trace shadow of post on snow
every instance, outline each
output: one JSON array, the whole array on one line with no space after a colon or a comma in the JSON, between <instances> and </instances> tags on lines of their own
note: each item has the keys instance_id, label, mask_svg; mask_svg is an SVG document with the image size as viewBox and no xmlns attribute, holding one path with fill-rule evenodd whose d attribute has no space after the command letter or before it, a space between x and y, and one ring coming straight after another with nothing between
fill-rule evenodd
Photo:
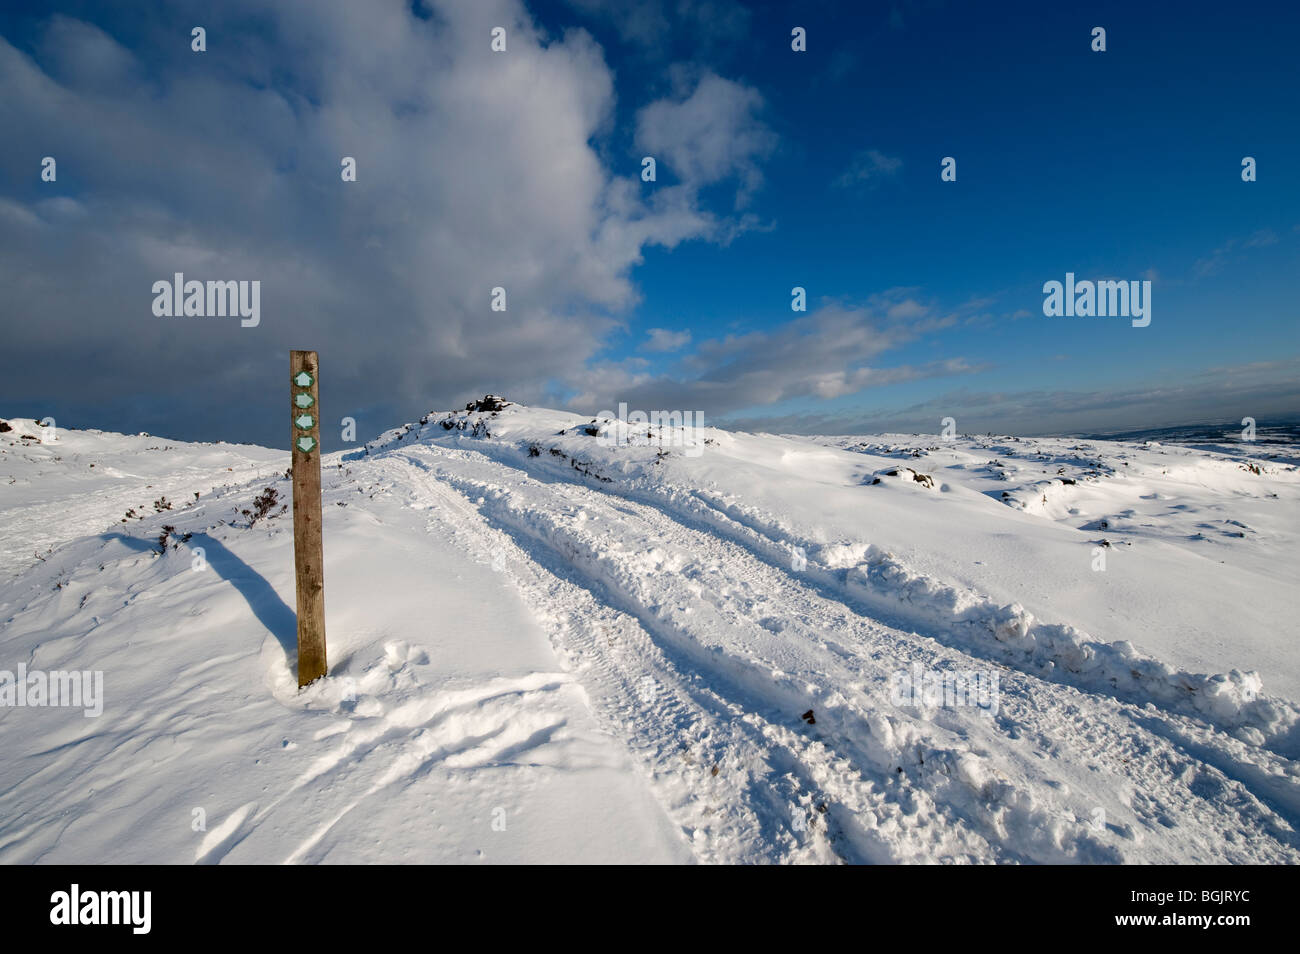
<instances>
[{"instance_id":1,"label":"shadow of post on snow","mask_svg":"<svg viewBox=\"0 0 1300 954\"><path fill-rule=\"evenodd\" d=\"M283 648L291 672L296 676L297 668L297 621L295 611L288 606L267 580L221 542L208 534L200 532L192 535L185 545L191 549L202 548L205 563L224 580L232 585L244 598L256 619L274 636ZM156 542L118 533L102 534L104 540L115 540L138 552L151 551L157 553Z\"/></svg>"}]
</instances>

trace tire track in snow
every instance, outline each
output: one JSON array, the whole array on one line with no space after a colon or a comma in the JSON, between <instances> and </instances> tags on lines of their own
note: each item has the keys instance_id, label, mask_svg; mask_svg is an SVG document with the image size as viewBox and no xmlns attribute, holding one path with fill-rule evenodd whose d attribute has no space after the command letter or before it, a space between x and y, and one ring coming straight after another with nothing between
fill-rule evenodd
<instances>
[{"instance_id":1,"label":"tire track in snow","mask_svg":"<svg viewBox=\"0 0 1300 954\"><path fill-rule=\"evenodd\" d=\"M967 768L960 761L964 751L948 748L945 740L923 738L888 717L871 718L838 695L824 693L811 680L825 681L815 667L793 676L758 660L747 660L716 645L702 650L693 633L679 621L665 622L652 608L653 598L627 598L645 578L634 571L612 582L599 566L604 555L599 547L576 545L566 549L567 562L586 571L588 586L639 619L645 629L676 653L695 671L706 673L735 716L762 718L765 736L792 733L782 722L795 723L795 714L809 706L817 711L819 730L803 729L800 733L831 752L836 761L865 781L885 779L889 808L915 826L918 815L931 830L956 832L967 845L958 860L1060 860L1062 852L1053 839L1027 846L1027 852L983 843L973 848L968 842L982 839L973 832L979 827L998 839L1000 820L968 796L936 803L932 789L946 787ZM1100 850L1103 859L1111 860L1083 829L1054 831L1053 835ZM878 824L875 813L848 800L850 816L869 818L868 830ZM744 563L745 557L724 543L719 565ZM663 517L651 509L635 504L617 508L624 515ZM563 524L546 526L547 535L533 534L536 540L566 537ZM1027 799L1018 802L1040 822L1047 822L1046 814ZM951 849L934 851L909 854L911 858L951 857ZM705 534L693 540L696 550L721 543ZM739 627L747 617L734 612L721 628ZM910 756L893 748L895 737L903 736L902 747L912 749ZM504 522L528 535L526 522L508 520ZM707 589L697 589L693 595L710 603ZM765 633L763 626L751 626L750 638ZM673 535L661 526L657 539L666 540ZM467 487L471 496L477 491L473 483ZM591 492L572 487L579 495ZM442 474L455 485L458 479ZM845 680L830 680L833 686Z\"/></svg>"},{"instance_id":2,"label":"tire track in snow","mask_svg":"<svg viewBox=\"0 0 1300 954\"><path fill-rule=\"evenodd\" d=\"M683 527L727 539L761 561L831 601L842 604L851 615L871 618L896 629L917 627L924 636L934 639L962 655L1006 669L1009 662L1034 683L1044 681L1114 701L1126 712L1144 711L1140 720L1144 728L1169 740L1172 744L1251 791L1254 796L1287 821L1291 829L1300 828L1300 764L1288 756L1296 744L1285 736L1264 747L1246 744L1216 726L1204 724L1201 713L1183 713L1157 699L1131 697L1090 682L1081 684L1058 673L1046 674L1026 665L1019 665L965 639L953 639L931 621L898 618L897 613L867 605L845 586L844 575L810 561L806 569L796 573L789 567L789 542L770 538L762 522L744 514L738 519L699 490L645 490L618 482L610 484L574 477L568 468L556 468L526 459L509 445L486 444L473 450L507 468L519 467L550 484L566 484L604 495L615 509L626 510L629 500L668 515ZM1283 839L1296 848L1300 845L1293 833Z\"/></svg>"},{"instance_id":3,"label":"tire track in snow","mask_svg":"<svg viewBox=\"0 0 1300 954\"><path fill-rule=\"evenodd\" d=\"M816 824L809 825L804 840L791 825L791 807L798 805L801 790L809 801L811 781L798 754L788 750L799 742L788 738L773 742L764 736L772 727L763 719L745 721L727 709L727 703L667 658L635 618L595 599L588 582L569 573L568 557L545 542L492 527L466 498L424 474L423 499L454 515L451 522L480 538L480 557L488 558L489 548L508 547L512 552L512 576L553 636L557 650L579 675L605 721L617 727L621 739L648 769L652 784L665 807L691 837L698 858L711 861L898 861L886 848L854 834L833 845L816 838Z\"/></svg>"},{"instance_id":4,"label":"tire track in snow","mask_svg":"<svg viewBox=\"0 0 1300 954\"><path fill-rule=\"evenodd\" d=\"M1063 810L1042 778L1042 766L1011 778L984 777L964 738L1006 748L1006 741L949 711L936 713L934 723L908 718L896 709L882 716L878 698L836 699L824 691L817 702L818 730L793 730L779 723L808 698L798 687L801 680L814 687L819 672L773 673L770 664L781 661L781 644L758 621L809 618L823 634L843 627L860 645L837 648L807 624L798 624L801 647L825 669L836 659L858 660L884 655L926 660L930 665L973 662L963 654L869 622L791 574L718 537L683 525L660 510L565 480L541 484L514 468L506 470L475 452L423 447L401 449L406 461L455 486L463 496L482 499L480 513L511 532L530 556L541 547L574 570L585 589L604 595L676 656L698 707L702 690L719 700L712 715L762 719L764 737L794 734L778 741L782 752L803 764L797 740L811 740L848 762L867 785L893 774L907 783L893 804L920 803L928 821L975 838L966 845L972 860L1115 860L1139 834L1132 825L1112 825L1121 845L1105 846L1079 821L1080 811ZM1133 776L1133 766L1120 754L1133 737L1135 723L1121 716L1126 704L1008 671L1013 679L997 732L1033 733L1059 754L1076 752L1069 719L1061 719L1062 708L1086 713L1107 739L1099 758L1110 773ZM1251 816L1278 841L1262 854L1294 858L1293 833L1236 780L1211 774L1199 789L1225 793L1216 805L1157 771L1139 784L1163 786L1160 818L1173 814L1212 832L1223 830L1226 806ZM680 550L717 554L712 569L743 567L750 579L710 580L688 559L665 572L665 560L621 548L615 535L598 541L572 511L585 506L611 522L642 523L636 539L674 541ZM735 646L704 646L694 622L712 598L716 626L747 630L747 644L767 642L768 658L739 658ZM829 813L843 835L871 830L862 820L872 809L847 797ZM1142 742L1157 752L1156 765L1196 764L1164 738L1150 738ZM669 572L688 570L693 577L686 593L645 585ZM831 686L883 680L880 666L873 672L844 672ZM1250 859L1226 845L1203 847L1208 857ZM881 737L902 736L872 753L873 728ZM679 597L689 608L676 614L664 606ZM1150 813L1133 810L1134 822L1148 824ZM698 689L700 671L708 673L714 684ZM527 490L538 498L521 507L520 497ZM720 600L714 590L721 581L728 596ZM513 486L509 492L498 489L504 478ZM459 463L467 473L450 472ZM978 843L991 838L993 849Z\"/></svg>"},{"instance_id":5,"label":"tire track in snow","mask_svg":"<svg viewBox=\"0 0 1300 954\"><path fill-rule=\"evenodd\" d=\"M799 579L855 612L899 628L915 629L964 653L1044 679L1140 705L1152 704L1173 713L1209 720L1225 730L1234 726L1233 719L1223 720L1205 700L1179 694L1182 676L1197 682L1195 674L1177 673L1169 684L1160 676L1153 681L1149 672L1135 687L1125 690L1095 673L1088 679L1071 668L1092 652L1114 655L1109 644L1069 645L1027 657L1011 651L1002 633L993 634L992 625L1007 626L1009 640L1019 638L1017 615L1000 610L984 623L990 627L985 639L972 639L958 630L974 623L963 613L937 623L928 607L909 608L896 592L874 593L852 583L854 571L872 565L864 562L848 569L822 565L810 557ZM812 552L822 547L817 541L790 535L750 512L713 499L715 495L701 489L668 485L644 488L641 481L585 482L571 469L525 459L516 446L483 441L474 450L506 467L520 467L534 476L601 491L612 499L633 500L669 514L685 526L728 539L780 571L788 573L792 546L801 546ZM1290 762L1300 751L1300 723L1286 721L1294 716L1294 704L1277 698L1255 702L1248 707L1261 719L1263 745ZM1224 765L1225 771L1249 776L1256 774L1246 767ZM886 571L907 570L886 555ZM1042 634L1050 638L1061 627L1048 625ZM1148 670L1155 661L1148 658L1136 664ZM926 590L939 583L931 580L920 580ZM1300 807L1299 797L1290 802L1290 811Z\"/></svg>"}]
</instances>

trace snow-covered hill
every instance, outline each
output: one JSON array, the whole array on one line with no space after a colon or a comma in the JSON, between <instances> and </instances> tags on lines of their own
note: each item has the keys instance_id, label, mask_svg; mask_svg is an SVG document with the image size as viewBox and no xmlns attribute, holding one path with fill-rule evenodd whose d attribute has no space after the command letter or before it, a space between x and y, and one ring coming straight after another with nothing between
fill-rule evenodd
<instances>
[{"instance_id":1,"label":"snow-covered hill","mask_svg":"<svg viewBox=\"0 0 1300 954\"><path fill-rule=\"evenodd\" d=\"M1300 669L1295 611L1300 475L1294 458L1210 448L1051 440L914 437L795 438L713 431L683 449L680 433L507 404L501 409L432 414L358 449L323 458L329 677L298 693L294 673L294 596L287 452L63 430L48 444L29 420L0 435L0 508L5 578L0 584L0 671L102 671L103 709L0 706L0 861L216 861L1295 862L1300 859Z\"/></svg>"}]
</instances>

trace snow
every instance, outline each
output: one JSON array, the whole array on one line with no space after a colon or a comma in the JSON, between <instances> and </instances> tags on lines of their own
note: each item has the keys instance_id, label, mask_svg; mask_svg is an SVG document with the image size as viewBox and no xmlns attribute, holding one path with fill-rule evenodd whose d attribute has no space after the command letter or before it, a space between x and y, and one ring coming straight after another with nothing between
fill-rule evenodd
<instances>
[{"instance_id":1,"label":"snow","mask_svg":"<svg viewBox=\"0 0 1300 954\"><path fill-rule=\"evenodd\" d=\"M6 531L0 541L0 580L40 560L50 549L80 535L95 533L124 520L135 523L158 512L153 504L170 493L172 507L192 501L196 492L204 496L216 488L242 485L251 478L271 475L287 466L288 454L250 445L188 444L142 434L133 436L56 427L50 434L33 420L9 420L10 431L0 434L0 507Z\"/></svg>"},{"instance_id":2,"label":"snow","mask_svg":"<svg viewBox=\"0 0 1300 954\"><path fill-rule=\"evenodd\" d=\"M1047 439L903 436L811 438L636 425L493 402L394 429L363 448L323 457L329 677L297 691L291 516L242 516L268 485L288 502L287 452L63 429L47 444L29 420L0 435L0 670L102 670L105 712L88 719L80 708L0 706L1 862L868 862L1296 863L1300 810L1300 681L1294 612L1300 482L1295 458L1238 448ZM924 673L928 683L976 675L999 690L993 707L896 692L901 673Z\"/></svg>"}]
</instances>

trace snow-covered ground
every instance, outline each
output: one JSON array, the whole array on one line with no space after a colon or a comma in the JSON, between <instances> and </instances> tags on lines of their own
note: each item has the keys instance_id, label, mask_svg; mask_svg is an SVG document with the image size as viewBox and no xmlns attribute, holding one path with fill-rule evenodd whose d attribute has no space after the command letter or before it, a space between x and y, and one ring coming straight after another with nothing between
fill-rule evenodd
<instances>
[{"instance_id":1,"label":"snow-covered ground","mask_svg":"<svg viewBox=\"0 0 1300 954\"><path fill-rule=\"evenodd\" d=\"M513 405L500 410L432 414L361 448L323 458L329 678L296 691L292 534L286 452L61 429L48 444L29 420L0 435L0 672L102 671L103 715L87 718L79 707L0 706L0 862L700 861L705 862L1300 862L1300 679L1295 570L1300 563L1300 476L1296 458L1240 446L1198 447L1076 440L908 436L801 438L714 431L687 453L668 432ZM911 682L978 685L974 697L909 695ZM242 514L270 486L280 498L262 520Z\"/></svg>"}]
</instances>

